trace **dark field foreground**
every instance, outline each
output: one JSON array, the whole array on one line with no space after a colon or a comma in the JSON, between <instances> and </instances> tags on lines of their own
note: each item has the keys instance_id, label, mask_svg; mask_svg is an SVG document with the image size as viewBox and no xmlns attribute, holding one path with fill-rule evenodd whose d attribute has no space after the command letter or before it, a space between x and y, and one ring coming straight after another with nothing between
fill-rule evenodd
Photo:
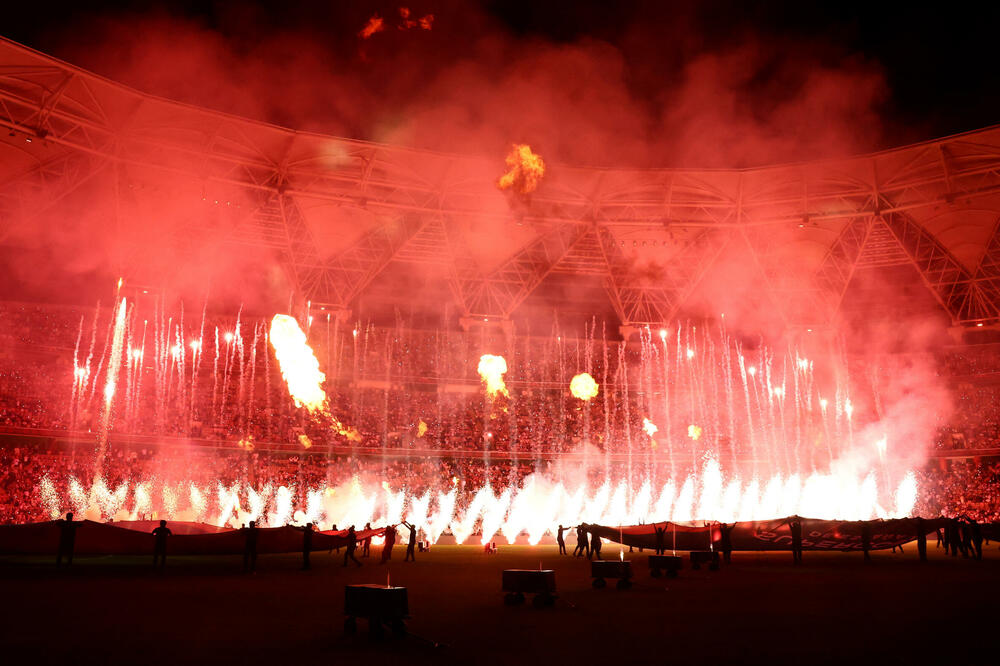
<instances>
[{"instance_id":1,"label":"dark field foreground","mask_svg":"<svg viewBox=\"0 0 1000 666\"><path fill-rule=\"evenodd\" d=\"M79 558L70 570L57 570L49 560L0 558L2 663L221 664L463 663L556 664L612 659L621 663L876 662L995 663L1000 622L1000 554L993 543L982 561L947 558L930 543L931 562L919 564L913 543L904 555L880 552L865 566L860 554L806 553L804 567L792 567L790 554L735 553L733 564L717 572L684 570L678 579L650 578L644 554L631 553L637 577L632 590L592 589L587 562L556 555L555 547L502 546L499 555L487 556L474 547L441 546L407 564L398 548L388 569L367 560L363 569L342 568L336 555L314 554L312 571L299 572L300 556L263 556L256 575L243 575L239 558L174 558L163 573L153 572L145 558ZM343 584L386 581L388 571L392 583L409 587L411 637L372 644L364 621L357 637L343 634ZM502 568L538 568L555 568L559 598L554 608L505 607L500 586ZM607 545L605 557L618 557L618 547Z\"/></svg>"}]
</instances>

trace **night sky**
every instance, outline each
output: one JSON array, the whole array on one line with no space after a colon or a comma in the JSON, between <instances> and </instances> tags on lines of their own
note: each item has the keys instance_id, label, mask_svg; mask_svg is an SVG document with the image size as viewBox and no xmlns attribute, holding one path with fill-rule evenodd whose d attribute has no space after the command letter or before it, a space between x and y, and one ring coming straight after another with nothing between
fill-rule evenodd
<instances>
[{"instance_id":1,"label":"night sky","mask_svg":"<svg viewBox=\"0 0 1000 666\"><path fill-rule=\"evenodd\" d=\"M703 54L724 51L731 45L751 42L756 55L754 75L740 81L741 91L759 100L779 97L791 63L837 68L845 66L878 73L883 87L873 98L873 110L880 122L879 131L843 150L880 149L983 127L1000 122L1000 69L995 47L995 29L1000 23L1000 4L988 9L981 3L937 3L923 8L916 3L891 7L889 3L727 2L676 3L629 1L534 2L530 0L475 3L428 1L410 3L413 15L435 14L434 30L426 34L384 33L361 45L356 33L373 12L392 20L399 5L394 3L340 2L119 2L74 3L51 11L24 4L5 7L0 34L147 91L279 123L367 139L382 139L374 123L332 115L328 122L312 113L251 108L236 101L206 98L197 91L187 92L161 77L148 79L122 65L123 26L137 25L136 34L148 30L153 20L212 37L216 47L249 60L278 60L282 49L259 47L281 35L310 44L312 60L327 60L329 70L351 71L360 87L383 99L386 107L405 111L442 68L463 60L483 61L485 44L502 43L507 51L564 45L615 50L623 63L619 74L635 105L657 116L660 106L670 104L664 93L679 83L684 64ZM602 160L613 163L658 162L623 154ZM394 76L403 63L420 65L421 71ZM807 159L809 155L778 153L773 159ZM281 76L260 77L276 88L281 86ZM737 167L758 161L736 154ZM746 114L767 114L749 103Z\"/></svg>"}]
</instances>

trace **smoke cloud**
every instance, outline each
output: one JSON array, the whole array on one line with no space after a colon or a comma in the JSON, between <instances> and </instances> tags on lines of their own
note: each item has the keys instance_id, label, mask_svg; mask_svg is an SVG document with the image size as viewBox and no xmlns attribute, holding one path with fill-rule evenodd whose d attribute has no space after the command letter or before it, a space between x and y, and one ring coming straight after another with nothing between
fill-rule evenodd
<instances>
[{"instance_id":1,"label":"smoke cloud","mask_svg":"<svg viewBox=\"0 0 1000 666\"><path fill-rule=\"evenodd\" d=\"M434 16L432 29L396 30L397 6L312 8L307 22L291 7L281 23L253 9L232 6L215 14L215 24L172 15L83 16L72 29L46 34L38 46L63 59L152 94L302 130L497 159L497 178L511 144L529 144L555 172L561 165L732 168L846 156L881 147L884 104L889 92L880 64L821 40L710 28L705 17L689 7L665 18L663 9L635 12L590 35L568 33L555 41L507 27L486 12L453 1L411 7L413 17ZM291 290L274 255L266 251L231 251L216 245L185 242L190 228L227 224L253 203L239 191L205 190L189 182L159 184L120 198L104 179L55 204L40 201L34 222L7 240L31 260L13 261L3 278L5 293L33 294L71 278L116 279L122 246L135 239L157 249L150 272L164 275L164 287L182 298L199 301L210 294L219 309L243 303L263 313L282 308ZM693 293L689 313L715 318L725 312L728 325L745 332L776 337L783 324L770 274L780 265L786 284L807 282L823 249L802 240L797 230L780 229L773 245L792 249L763 266L744 245L727 247ZM878 319L877 305L842 332L880 349L898 341L898 331L856 324ZM479 240L471 250L475 257L528 232L473 219ZM412 299L440 305L440 288L429 287L429 275L379 278L383 291L420 287ZM913 365L899 390L907 414L913 414L913 387L932 382L931 370ZM384 29L359 37L374 12L386 18ZM654 277L668 266L655 261L643 270ZM938 332L941 325L921 315L917 322ZM559 300L573 296L562 282ZM942 399L933 391L918 403ZM536 323L533 331L552 330L546 323Z\"/></svg>"}]
</instances>

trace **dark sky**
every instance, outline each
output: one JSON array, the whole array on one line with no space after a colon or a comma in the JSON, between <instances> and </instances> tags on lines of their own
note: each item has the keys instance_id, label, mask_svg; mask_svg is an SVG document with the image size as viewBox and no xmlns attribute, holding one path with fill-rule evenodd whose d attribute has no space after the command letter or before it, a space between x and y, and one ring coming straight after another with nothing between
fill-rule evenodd
<instances>
[{"instance_id":1,"label":"dark sky","mask_svg":"<svg viewBox=\"0 0 1000 666\"><path fill-rule=\"evenodd\" d=\"M204 3L119 0L115 2L68 3L61 10L22 3L5 7L0 29L1 34L154 93L179 96L171 87L143 81L95 54L117 39L107 23L123 25L153 16L189 24L217 38L235 53L260 58L254 46L276 34L303 35L332 60L358 71L363 85L379 95L392 88L386 103L404 108L419 92L420 82L402 82L387 75L378 62L398 63L402 53L408 62L423 62L429 79L438 68L464 58L479 59L488 40L503 40L507 49L539 45L608 44L622 55L624 81L637 106L662 104L662 91L678 81L687 60L749 40L775 52L762 57L757 75L762 92L770 94L781 59L837 67L846 62L880 71L886 92L879 96L876 111L883 124L870 149L884 148L1000 123L1000 59L996 54L996 29L1000 22L1000 4L959 2L897 5L879 2L663 2L588 0L561 2L514 0L475 3L440 0L409 2L414 15L435 14L434 30L430 35L378 37L360 47L355 33L373 12L392 18L400 2L253 2L237 0ZM298 118L206 101L210 105L284 124L302 124ZM378 139L364 123L330 123L331 132Z\"/></svg>"}]
</instances>

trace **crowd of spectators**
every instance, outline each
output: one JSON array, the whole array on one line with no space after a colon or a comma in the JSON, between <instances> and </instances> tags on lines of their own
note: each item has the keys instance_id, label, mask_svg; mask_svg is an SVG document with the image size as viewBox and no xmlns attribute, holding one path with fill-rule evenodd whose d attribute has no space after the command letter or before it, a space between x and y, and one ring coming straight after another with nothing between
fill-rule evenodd
<instances>
[{"instance_id":1,"label":"crowd of spectators","mask_svg":"<svg viewBox=\"0 0 1000 666\"><path fill-rule=\"evenodd\" d=\"M918 502L914 510L917 515L927 516L968 517L980 522L1000 522L1000 462L978 462L970 461L952 461L945 470L937 466L931 466L920 474Z\"/></svg>"}]
</instances>

